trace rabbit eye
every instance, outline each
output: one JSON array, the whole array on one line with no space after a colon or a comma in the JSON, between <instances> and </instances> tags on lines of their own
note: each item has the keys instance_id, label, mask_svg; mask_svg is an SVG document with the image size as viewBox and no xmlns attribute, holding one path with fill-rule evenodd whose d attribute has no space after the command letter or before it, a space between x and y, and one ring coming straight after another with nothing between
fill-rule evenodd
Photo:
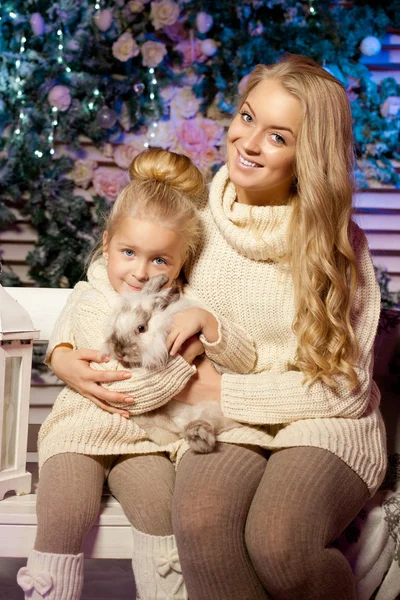
<instances>
[{"instance_id":1,"label":"rabbit eye","mask_svg":"<svg viewBox=\"0 0 400 600\"><path fill-rule=\"evenodd\" d=\"M145 325L139 325L137 329L137 333L144 333L147 329Z\"/></svg>"}]
</instances>

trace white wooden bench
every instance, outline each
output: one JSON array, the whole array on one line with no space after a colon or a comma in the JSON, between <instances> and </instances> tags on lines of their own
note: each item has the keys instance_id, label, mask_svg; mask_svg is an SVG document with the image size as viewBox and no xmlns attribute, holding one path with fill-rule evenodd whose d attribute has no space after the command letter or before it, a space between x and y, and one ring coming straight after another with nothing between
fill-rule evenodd
<instances>
[{"instance_id":1,"label":"white wooden bench","mask_svg":"<svg viewBox=\"0 0 400 600\"><path fill-rule=\"evenodd\" d=\"M83 549L87 558L123 558L132 559L132 537L130 525L118 502L112 496L103 496L99 518L86 538ZM0 502L0 557L26 557L33 546L35 538L37 525L36 514L36 494L31 494L9 496ZM41 330L40 341L47 341L54 326L55 322L65 303L71 290L67 289L21 288L6 288L7 292L19 302L28 312L36 329Z\"/></svg>"}]
</instances>

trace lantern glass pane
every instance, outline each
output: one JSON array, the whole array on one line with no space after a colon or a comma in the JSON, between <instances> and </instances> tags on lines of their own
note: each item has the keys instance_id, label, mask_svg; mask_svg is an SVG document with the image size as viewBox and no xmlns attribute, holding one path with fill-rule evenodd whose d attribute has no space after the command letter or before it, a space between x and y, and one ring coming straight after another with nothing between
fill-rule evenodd
<instances>
[{"instance_id":1,"label":"lantern glass pane","mask_svg":"<svg viewBox=\"0 0 400 600\"><path fill-rule=\"evenodd\" d=\"M0 468L1 470L15 467L17 455L16 449L17 437L18 412L21 375L22 357L6 357L5 362L5 390L3 414L2 425L2 442Z\"/></svg>"}]
</instances>

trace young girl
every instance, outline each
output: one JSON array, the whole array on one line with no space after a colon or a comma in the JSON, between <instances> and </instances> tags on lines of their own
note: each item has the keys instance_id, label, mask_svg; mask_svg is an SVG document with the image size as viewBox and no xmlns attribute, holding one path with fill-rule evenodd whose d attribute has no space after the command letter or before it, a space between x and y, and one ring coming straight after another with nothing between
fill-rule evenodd
<instances>
[{"instance_id":1,"label":"young girl","mask_svg":"<svg viewBox=\"0 0 400 600\"><path fill-rule=\"evenodd\" d=\"M133 537L133 564L137 593L141 600L187 599L171 524L171 504L174 476L173 460L182 440L162 447L150 440L135 422L134 416L162 406L185 386L196 371L191 361L206 348L212 357L234 371L250 368L255 356L242 365L233 326L224 326L225 351L223 356L213 355L213 346L221 336L221 327L214 316L205 310L195 308L188 310L190 326L176 324L168 343L173 347L173 354L165 367L149 370L138 368L127 372L114 360L112 364L123 380L114 384L114 388L127 395L128 403L106 412L68 386L59 395L49 416L42 425L39 436L39 454L40 480L37 504L38 527L36 540L27 565L18 573L18 581L29 599L44 598L48 600L75 600L81 596L83 563L82 541L98 515L104 480L121 504L132 525ZM167 288L179 278L183 263L198 245L201 233L196 207L200 203L204 185L201 174L188 158L162 150L149 150L138 156L130 167L131 182L121 193L111 211L102 240L101 257L93 260L88 271L88 281L78 283L57 323L48 351L48 359L54 348L67 340L69 347L101 349L104 343L110 310L120 293L137 294L149 278L162 273L168 276ZM106 363L92 363L100 371L109 368ZM182 355L176 353L187 339ZM203 345L194 334L201 332ZM245 354L252 353L251 342Z\"/></svg>"},{"instance_id":2,"label":"young girl","mask_svg":"<svg viewBox=\"0 0 400 600\"><path fill-rule=\"evenodd\" d=\"M382 482L386 466L385 433L379 410L379 392L372 378L374 340L380 312L380 295L365 235L352 221L352 173L354 158L351 111L344 86L310 58L290 55L276 65L259 65L252 73L228 132L226 165L215 176L210 188L208 205L200 210L205 240L184 270L192 290L214 311L238 325L256 341L257 358L252 374L219 374L205 358L197 366L197 374L175 398L196 405L205 395L220 398L223 415L249 425L246 435L238 436L238 429L226 433L216 452L200 456L188 450L177 466L173 510L173 522L189 599L265 600L266 595L276 600L356 600L355 582L348 561L332 544ZM56 351L52 363L58 375L96 397L105 398L102 387L95 393L98 374L87 366L90 352L80 359L72 350ZM247 447L253 441L270 450L270 458Z\"/></svg>"}]
</instances>

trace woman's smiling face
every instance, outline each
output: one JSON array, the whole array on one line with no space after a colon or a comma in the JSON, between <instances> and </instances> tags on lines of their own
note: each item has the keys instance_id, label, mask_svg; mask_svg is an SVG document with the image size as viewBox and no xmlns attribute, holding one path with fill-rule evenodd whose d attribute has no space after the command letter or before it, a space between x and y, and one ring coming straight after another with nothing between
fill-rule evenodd
<instances>
[{"instance_id":1,"label":"woman's smiling face","mask_svg":"<svg viewBox=\"0 0 400 600\"><path fill-rule=\"evenodd\" d=\"M289 197L293 179L296 142L301 120L301 106L299 100L292 95L275 79L266 79L257 84L249 94L230 125L228 132L227 151L229 175L232 182L236 185L239 202L262 205L271 204L285 204Z\"/></svg>"}]
</instances>

